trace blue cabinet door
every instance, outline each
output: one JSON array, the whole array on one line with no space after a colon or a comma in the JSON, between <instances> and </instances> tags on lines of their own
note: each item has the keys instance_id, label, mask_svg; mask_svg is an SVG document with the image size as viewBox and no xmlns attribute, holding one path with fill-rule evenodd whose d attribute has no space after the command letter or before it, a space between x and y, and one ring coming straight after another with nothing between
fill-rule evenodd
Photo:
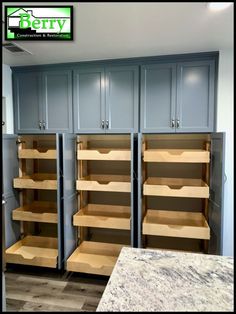
<instances>
[{"instance_id":1,"label":"blue cabinet door","mask_svg":"<svg viewBox=\"0 0 236 314\"><path fill-rule=\"evenodd\" d=\"M66 70L62 70L60 71L47 71L42 74L42 94L43 120L42 124L44 133L56 133L58 132L63 133L72 132L72 71Z\"/></svg>"},{"instance_id":2,"label":"blue cabinet door","mask_svg":"<svg viewBox=\"0 0 236 314\"><path fill-rule=\"evenodd\" d=\"M15 73L13 77L14 104L15 124L15 133L42 133L39 122L42 120L41 94L41 77L39 73L35 72L29 72L27 73Z\"/></svg>"},{"instance_id":3,"label":"blue cabinet door","mask_svg":"<svg viewBox=\"0 0 236 314\"><path fill-rule=\"evenodd\" d=\"M175 132L175 116L176 94L176 64L150 64L141 66L141 115L140 119L141 125L141 131L144 133L171 133Z\"/></svg>"},{"instance_id":4,"label":"blue cabinet door","mask_svg":"<svg viewBox=\"0 0 236 314\"><path fill-rule=\"evenodd\" d=\"M179 63L177 67L177 91L176 130L178 132L214 132L214 94L215 70L214 61L196 61Z\"/></svg>"},{"instance_id":5,"label":"blue cabinet door","mask_svg":"<svg viewBox=\"0 0 236 314\"><path fill-rule=\"evenodd\" d=\"M74 90L73 94L74 112L74 133L105 133L105 85L104 68L88 68L86 69L78 69L74 71Z\"/></svg>"},{"instance_id":6,"label":"blue cabinet door","mask_svg":"<svg viewBox=\"0 0 236 314\"><path fill-rule=\"evenodd\" d=\"M106 83L105 85L106 89L106 133L123 133L138 132L138 66L121 66L119 67L106 67Z\"/></svg>"}]
</instances>

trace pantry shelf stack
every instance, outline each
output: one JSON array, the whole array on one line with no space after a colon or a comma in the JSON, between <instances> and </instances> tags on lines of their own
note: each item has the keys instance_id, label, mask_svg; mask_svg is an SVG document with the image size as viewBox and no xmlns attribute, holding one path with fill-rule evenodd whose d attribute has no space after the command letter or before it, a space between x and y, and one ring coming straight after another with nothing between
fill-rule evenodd
<instances>
[{"instance_id":1,"label":"pantry shelf stack","mask_svg":"<svg viewBox=\"0 0 236 314\"><path fill-rule=\"evenodd\" d=\"M178 238L199 239L203 240L203 251L207 252L208 241L210 238L210 229L208 223L209 176L210 153L209 142L204 142L204 148L198 149L192 149L186 148L182 149L176 148L159 148L155 149L147 147L150 142L147 135L142 144L143 156L143 209L142 232L144 236L143 247L149 247L147 236L158 236L157 245L158 247L158 241L164 237L172 238L172 242L176 241L173 238ZM198 212L192 211L190 207L187 211L181 208L173 210L167 208L159 209L154 209L150 208L147 201L147 197L159 197L160 203L162 198L166 198L169 203L171 202L170 198L177 198L202 199L202 211ZM194 164L202 164L202 174L201 178L191 178L192 168L184 179L175 174L181 174L180 164L183 167ZM157 163L163 168L162 175L164 170L174 169L175 177L169 177L153 176L158 175L158 171L147 169L148 165L153 164L154 168ZM181 145L181 141L178 142L172 146ZM168 175L172 172L169 170Z\"/></svg>"},{"instance_id":2,"label":"pantry shelf stack","mask_svg":"<svg viewBox=\"0 0 236 314\"><path fill-rule=\"evenodd\" d=\"M122 241L122 230L126 231L131 238L131 205L130 201L131 197L131 157L130 136L90 136L77 136L77 165L78 175L76 183L76 188L78 192L78 211L73 217L73 225L78 227L78 241L79 245L67 261L67 270L81 272L105 275L110 275L116 262L121 249L125 245L131 245L126 241ZM124 199L128 199L128 201L124 206Z\"/></svg>"},{"instance_id":3,"label":"pantry shelf stack","mask_svg":"<svg viewBox=\"0 0 236 314\"><path fill-rule=\"evenodd\" d=\"M19 136L17 142L18 148L19 170L19 177L13 179L13 184L14 188L18 189L20 198L20 207L12 210L12 219L21 223L21 239L6 250L6 262L20 264L56 268L58 260L58 250L57 227L58 222L57 203L57 176L56 169L57 157L56 136ZM49 171L42 173L42 169L49 169L52 164L51 170L56 172ZM49 166L45 167L44 159ZM51 194L48 200L47 197L48 193ZM54 224L54 228L50 227Z\"/></svg>"}]
</instances>

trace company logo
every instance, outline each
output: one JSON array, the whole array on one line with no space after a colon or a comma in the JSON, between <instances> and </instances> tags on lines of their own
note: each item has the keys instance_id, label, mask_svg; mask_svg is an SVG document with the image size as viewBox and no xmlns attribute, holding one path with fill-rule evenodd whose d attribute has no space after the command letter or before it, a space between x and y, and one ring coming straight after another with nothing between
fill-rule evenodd
<instances>
[{"instance_id":1,"label":"company logo","mask_svg":"<svg viewBox=\"0 0 236 314\"><path fill-rule=\"evenodd\" d=\"M73 6L46 6L42 7L30 6L20 6L16 7L10 6L5 6L5 39L13 41L14 40L73 40Z\"/></svg>"}]
</instances>

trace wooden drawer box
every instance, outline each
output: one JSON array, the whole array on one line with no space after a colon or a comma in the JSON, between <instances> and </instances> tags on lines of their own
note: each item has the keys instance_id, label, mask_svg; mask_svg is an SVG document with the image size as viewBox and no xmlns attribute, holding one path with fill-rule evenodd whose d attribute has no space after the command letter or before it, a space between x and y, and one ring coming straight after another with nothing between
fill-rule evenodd
<instances>
[{"instance_id":1,"label":"wooden drawer box","mask_svg":"<svg viewBox=\"0 0 236 314\"><path fill-rule=\"evenodd\" d=\"M143 191L143 195L161 196L174 197L182 197L203 198L209 198L209 187L205 182L200 179L196 179L174 178L164 178L150 177L144 182Z\"/></svg>"},{"instance_id":2,"label":"wooden drawer box","mask_svg":"<svg viewBox=\"0 0 236 314\"><path fill-rule=\"evenodd\" d=\"M16 209L12 211L12 220L27 221L39 222L50 223L57 223L58 219L57 212L57 204L53 202L48 202L34 201L33 203L17 208Z\"/></svg>"},{"instance_id":3,"label":"wooden drawer box","mask_svg":"<svg viewBox=\"0 0 236 314\"><path fill-rule=\"evenodd\" d=\"M57 178L56 174L41 173L37 173L37 174L28 175L16 178L13 181L14 188L18 188L35 189L56 190L57 190Z\"/></svg>"},{"instance_id":4,"label":"wooden drawer box","mask_svg":"<svg viewBox=\"0 0 236 314\"><path fill-rule=\"evenodd\" d=\"M21 159L56 159L57 157L56 150L52 149L46 150L45 151L37 149L20 149L18 152L18 157Z\"/></svg>"},{"instance_id":5,"label":"wooden drawer box","mask_svg":"<svg viewBox=\"0 0 236 314\"><path fill-rule=\"evenodd\" d=\"M16 243L6 250L6 262L11 263L28 265L37 266L41 266L53 268L56 268L57 264L57 258L58 254L57 245L57 238L53 238L33 236L27 236Z\"/></svg>"},{"instance_id":6,"label":"wooden drawer box","mask_svg":"<svg viewBox=\"0 0 236 314\"><path fill-rule=\"evenodd\" d=\"M77 213L73 216L73 224L76 226L103 228L119 229L130 230L130 207L126 206L103 205L97 204L89 204L84 208L83 208Z\"/></svg>"},{"instance_id":7,"label":"wooden drawer box","mask_svg":"<svg viewBox=\"0 0 236 314\"><path fill-rule=\"evenodd\" d=\"M131 192L131 189L130 176L114 175L92 175L85 177L82 179L77 180L77 190L92 191L100 191L121 192Z\"/></svg>"},{"instance_id":8,"label":"wooden drawer box","mask_svg":"<svg viewBox=\"0 0 236 314\"><path fill-rule=\"evenodd\" d=\"M123 245L119 244L104 243L98 242L84 241L72 254L67 261L67 271L71 271L89 273L109 276L111 274Z\"/></svg>"},{"instance_id":9,"label":"wooden drawer box","mask_svg":"<svg viewBox=\"0 0 236 314\"><path fill-rule=\"evenodd\" d=\"M209 163L210 161L210 155L209 151L197 149L187 149L183 150L179 149L149 149L145 151L144 152L144 162L158 162L189 163Z\"/></svg>"},{"instance_id":10,"label":"wooden drawer box","mask_svg":"<svg viewBox=\"0 0 236 314\"><path fill-rule=\"evenodd\" d=\"M101 149L96 149L98 150L93 149L89 150L78 150L77 153L77 159L80 160L96 160L115 161L130 161L131 159L131 151L128 149L116 149L118 150L110 149L103 148Z\"/></svg>"},{"instance_id":11,"label":"wooden drawer box","mask_svg":"<svg viewBox=\"0 0 236 314\"><path fill-rule=\"evenodd\" d=\"M201 239L210 239L210 229L206 220L203 214L201 213L174 211L152 210L147 210L146 216L144 217L143 224L143 234L151 235L186 238Z\"/></svg>"}]
</instances>

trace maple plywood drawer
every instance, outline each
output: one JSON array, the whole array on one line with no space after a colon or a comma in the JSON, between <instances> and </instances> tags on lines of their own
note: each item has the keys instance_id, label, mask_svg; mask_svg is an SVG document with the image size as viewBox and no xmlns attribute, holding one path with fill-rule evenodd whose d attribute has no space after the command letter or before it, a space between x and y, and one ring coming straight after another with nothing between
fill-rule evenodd
<instances>
[{"instance_id":1,"label":"maple plywood drawer","mask_svg":"<svg viewBox=\"0 0 236 314\"><path fill-rule=\"evenodd\" d=\"M57 259L58 255L57 244L57 238L42 237L36 236L27 236L16 243L6 250L6 262L9 263L46 267L55 268L57 267Z\"/></svg>"},{"instance_id":2,"label":"maple plywood drawer","mask_svg":"<svg viewBox=\"0 0 236 314\"><path fill-rule=\"evenodd\" d=\"M119 244L115 244L98 242L87 241L83 241L80 245L72 254L67 261L67 271L71 271L80 272L110 276L117 260L119 254L123 246L123 245Z\"/></svg>"}]
</instances>

